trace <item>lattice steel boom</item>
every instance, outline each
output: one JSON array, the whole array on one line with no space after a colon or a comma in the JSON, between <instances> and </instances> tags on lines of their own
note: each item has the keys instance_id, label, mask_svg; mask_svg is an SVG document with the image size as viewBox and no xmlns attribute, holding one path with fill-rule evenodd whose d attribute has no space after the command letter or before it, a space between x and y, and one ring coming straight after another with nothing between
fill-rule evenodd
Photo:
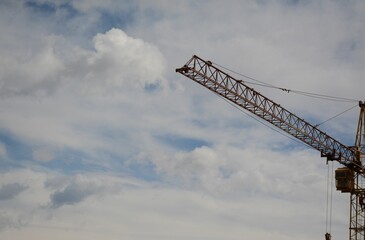
<instances>
[{"instance_id":1,"label":"lattice steel boom","mask_svg":"<svg viewBox=\"0 0 365 240\"><path fill-rule=\"evenodd\" d=\"M282 107L278 104L246 85L242 80L236 79L213 65L212 62L204 60L195 55L182 67L175 70L180 73L243 108L277 127L305 143L321 152L321 157L327 157L328 160L335 160L352 170L362 175L363 173L363 167L357 156L358 152L356 148L346 146L325 133L316 127Z\"/></svg>"}]
</instances>

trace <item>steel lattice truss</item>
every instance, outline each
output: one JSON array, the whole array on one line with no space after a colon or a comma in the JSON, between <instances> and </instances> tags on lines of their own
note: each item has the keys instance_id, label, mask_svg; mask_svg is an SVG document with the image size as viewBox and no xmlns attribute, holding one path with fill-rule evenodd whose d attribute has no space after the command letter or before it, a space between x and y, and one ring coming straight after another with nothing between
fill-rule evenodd
<instances>
[{"instance_id":1,"label":"steel lattice truss","mask_svg":"<svg viewBox=\"0 0 365 240\"><path fill-rule=\"evenodd\" d=\"M286 132L310 146L320 151L322 157L327 157L328 160L335 160L353 170L362 174L362 166L361 162L357 161L357 150L351 147L346 146L325 133L316 127L305 121L248 86L242 80L238 80L214 66L210 61L206 61L195 55L182 67L175 70L180 73L227 99Z\"/></svg>"},{"instance_id":2,"label":"steel lattice truss","mask_svg":"<svg viewBox=\"0 0 365 240\"><path fill-rule=\"evenodd\" d=\"M355 187L350 196L350 226L349 231L350 229L349 240L365 240L365 217L364 206L362 202L365 196L365 178L358 173L355 176ZM358 156L360 162L365 162L365 156L364 152L365 146L365 103L360 103L361 110L359 118L357 131L355 145L359 151L360 154Z\"/></svg>"}]
</instances>

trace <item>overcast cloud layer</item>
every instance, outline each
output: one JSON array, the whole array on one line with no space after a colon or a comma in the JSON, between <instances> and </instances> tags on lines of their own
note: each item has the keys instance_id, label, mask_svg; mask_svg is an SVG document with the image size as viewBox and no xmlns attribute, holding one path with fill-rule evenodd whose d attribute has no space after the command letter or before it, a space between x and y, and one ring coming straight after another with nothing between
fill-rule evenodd
<instances>
[{"instance_id":1,"label":"overcast cloud layer","mask_svg":"<svg viewBox=\"0 0 365 240\"><path fill-rule=\"evenodd\" d=\"M365 1L299 0L196 1L60 0L2 0L0 6L0 239L139 240L169 239L184 240L208 239L227 240L246 239L297 240L322 239L326 231L327 165L317 152L257 122L212 93L174 72L194 54L218 64L272 85L303 91L353 99L349 102L336 102L317 99L253 85L260 92L314 124L319 124L364 100L365 74ZM319 126L346 145L353 145L359 109L355 108ZM345 239L348 235L348 195L333 192L332 234L334 239Z\"/></svg>"}]
</instances>

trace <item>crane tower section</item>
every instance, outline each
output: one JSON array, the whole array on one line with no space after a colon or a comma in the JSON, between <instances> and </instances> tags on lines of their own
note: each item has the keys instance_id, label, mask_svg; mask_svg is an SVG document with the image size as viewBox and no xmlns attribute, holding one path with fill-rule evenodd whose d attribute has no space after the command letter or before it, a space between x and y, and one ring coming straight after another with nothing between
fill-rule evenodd
<instances>
[{"instance_id":1,"label":"crane tower section","mask_svg":"<svg viewBox=\"0 0 365 240\"><path fill-rule=\"evenodd\" d=\"M354 187L350 194L350 224L349 231L350 229L349 238L351 240L365 240L365 185L365 180L363 176L358 172L354 172ZM364 165L365 159L365 102L359 102L360 112L357 130L355 143L355 147L357 150L357 161Z\"/></svg>"}]
</instances>

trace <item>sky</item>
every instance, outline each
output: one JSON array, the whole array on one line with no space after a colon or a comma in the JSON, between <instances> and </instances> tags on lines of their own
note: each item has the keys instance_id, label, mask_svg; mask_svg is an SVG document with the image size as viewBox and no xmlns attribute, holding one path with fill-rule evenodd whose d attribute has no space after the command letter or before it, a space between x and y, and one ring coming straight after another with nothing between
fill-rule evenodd
<instances>
[{"instance_id":1,"label":"sky","mask_svg":"<svg viewBox=\"0 0 365 240\"><path fill-rule=\"evenodd\" d=\"M228 69L257 80L288 89L346 98L352 101L330 101L253 85L255 89L287 109L319 127L345 145L354 145L359 110L357 101L364 100L365 76L365 2L360 0L247 0L243 1L195 0L133 0L0 0L0 240L48 239L91 240L172 240L228 240L249 239L258 240L321 239L330 229L334 240L348 237L349 197L328 186L334 168L342 167L336 163L327 165L320 153L264 125L197 84L174 71L182 66L195 54ZM327 220L329 195L332 200L331 221ZM327 120L348 109L339 117Z\"/></svg>"}]
</instances>

